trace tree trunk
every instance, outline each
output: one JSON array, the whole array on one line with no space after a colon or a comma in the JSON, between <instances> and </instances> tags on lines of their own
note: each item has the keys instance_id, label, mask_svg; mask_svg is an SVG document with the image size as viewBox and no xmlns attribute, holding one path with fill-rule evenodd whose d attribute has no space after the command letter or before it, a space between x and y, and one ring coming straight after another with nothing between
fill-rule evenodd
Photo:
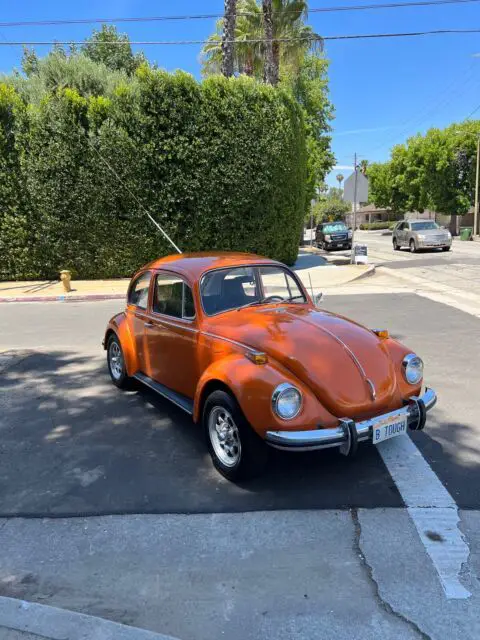
<instances>
[{"instance_id":1,"label":"tree trunk","mask_svg":"<svg viewBox=\"0 0 480 640\"><path fill-rule=\"evenodd\" d=\"M237 0L224 0L224 24L222 40L222 74L227 77L233 76L234 71L234 44L236 21L236 10Z\"/></svg>"},{"instance_id":2,"label":"tree trunk","mask_svg":"<svg viewBox=\"0 0 480 640\"><path fill-rule=\"evenodd\" d=\"M265 40L264 47L264 76L265 82L274 85L276 84L275 79L275 70L273 48L273 28L272 5L272 0L262 0L264 25Z\"/></svg>"},{"instance_id":3,"label":"tree trunk","mask_svg":"<svg viewBox=\"0 0 480 640\"><path fill-rule=\"evenodd\" d=\"M275 86L277 85L279 80L280 62L280 42L274 42L272 47L273 51L273 80L272 84Z\"/></svg>"}]
</instances>

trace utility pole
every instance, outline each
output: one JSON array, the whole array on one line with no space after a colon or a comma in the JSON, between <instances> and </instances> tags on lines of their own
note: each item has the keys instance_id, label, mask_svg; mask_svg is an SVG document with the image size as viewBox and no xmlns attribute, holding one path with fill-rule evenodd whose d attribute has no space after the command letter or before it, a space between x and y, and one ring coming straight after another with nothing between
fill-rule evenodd
<instances>
[{"instance_id":1,"label":"utility pole","mask_svg":"<svg viewBox=\"0 0 480 640\"><path fill-rule=\"evenodd\" d=\"M358 173L357 160L357 155L355 152L354 157L354 190L353 213L352 238L351 240L352 244L351 255L351 263L354 264L355 262L355 253L354 242L356 226L357 201L357 177Z\"/></svg>"},{"instance_id":2,"label":"utility pole","mask_svg":"<svg viewBox=\"0 0 480 640\"><path fill-rule=\"evenodd\" d=\"M477 136L477 148L476 171L475 199L474 212L473 239L477 236L478 228L479 202L479 186L480 164L480 133Z\"/></svg>"}]
</instances>

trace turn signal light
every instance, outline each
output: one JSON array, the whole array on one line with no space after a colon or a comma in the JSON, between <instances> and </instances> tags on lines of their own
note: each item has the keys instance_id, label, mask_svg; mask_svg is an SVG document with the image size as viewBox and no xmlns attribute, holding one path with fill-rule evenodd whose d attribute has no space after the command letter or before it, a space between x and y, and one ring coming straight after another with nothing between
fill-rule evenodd
<instances>
[{"instance_id":1,"label":"turn signal light","mask_svg":"<svg viewBox=\"0 0 480 640\"><path fill-rule=\"evenodd\" d=\"M266 364L268 361L268 357L266 353L262 352L257 352L253 351L255 352L246 352L245 356L255 364L260 365Z\"/></svg>"},{"instance_id":2,"label":"turn signal light","mask_svg":"<svg viewBox=\"0 0 480 640\"><path fill-rule=\"evenodd\" d=\"M385 329L374 329L373 332L380 338L385 339L389 338L389 331Z\"/></svg>"}]
</instances>

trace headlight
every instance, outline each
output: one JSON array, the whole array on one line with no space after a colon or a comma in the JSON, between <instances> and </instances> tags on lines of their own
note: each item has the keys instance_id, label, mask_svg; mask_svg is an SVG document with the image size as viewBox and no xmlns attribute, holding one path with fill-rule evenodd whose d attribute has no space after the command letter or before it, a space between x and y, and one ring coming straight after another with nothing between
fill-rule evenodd
<instances>
[{"instance_id":1,"label":"headlight","mask_svg":"<svg viewBox=\"0 0 480 640\"><path fill-rule=\"evenodd\" d=\"M289 383L281 383L274 391L272 397L272 407L275 413L281 418L285 420L292 419L298 415L302 405L302 396L300 391L295 387Z\"/></svg>"},{"instance_id":2,"label":"headlight","mask_svg":"<svg viewBox=\"0 0 480 640\"><path fill-rule=\"evenodd\" d=\"M423 376L423 370L424 366L421 358L414 354L409 354L403 359L403 363L404 376L408 383L413 385L418 383L422 380Z\"/></svg>"},{"instance_id":3,"label":"headlight","mask_svg":"<svg viewBox=\"0 0 480 640\"><path fill-rule=\"evenodd\" d=\"M353 235L353 234L352 230L349 230L348 233L348 238L351 239Z\"/></svg>"},{"instance_id":4,"label":"headlight","mask_svg":"<svg viewBox=\"0 0 480 640\"><path fill-rule=\"evenodd\" d=\"M418 234L418 238L421 240L425 240L426 236L422 234Z\"/></svg>"},{"instance_id":5,"label":"headlight","mask_svg":"<svg viewBox=\"0 0 480 640\"><path fill-rule=\"evenodd\" d=\"M326 241L329 242L331 240L331 236L327 234L327 235L324 236Z\"/></svg>"}]
</instances>

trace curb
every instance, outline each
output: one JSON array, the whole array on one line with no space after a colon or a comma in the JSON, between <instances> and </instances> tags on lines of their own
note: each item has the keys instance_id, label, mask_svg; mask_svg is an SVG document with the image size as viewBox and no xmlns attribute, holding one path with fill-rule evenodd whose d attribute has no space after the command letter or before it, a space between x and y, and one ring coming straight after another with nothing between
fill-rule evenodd
<instances>
[{"instance_id":1,"label":"curb","mask_svg":"<svg viewBox=\"0 0 480 640\"><path fill-rule=\"evenodd\" d=\"M376 265L369 265L369 268L365 271L352 278L352 279L345 283L343 284L348 284L351 282L357 281L374 275L376 271Z\"/></svg>"},{"instance_id":2,"label":"curb","mask_svg":"<svg viewBox=\"0 0 480 640\"><path fill-rule=\"evenodd\" d=\"M0 303L37 302L75 302L98 301L106 300L125 299L126 293L120 294L90 294L71 296L67 296L63 295L59 296L42 296L8 297L0 297Z\"/></svg>"},{"instance_id":3,"label":"curb","mask_svg":"<svg viewBox=\"0 0 480 640\"><path fill-rule=\"evenodd\" d=\"M49 640L113 640L179 640L169 636L125 625L104 619L51 606L0 596L0 629L5 628L21 632L25 632L41 636Z\"/></svg>"}]
</instances>

